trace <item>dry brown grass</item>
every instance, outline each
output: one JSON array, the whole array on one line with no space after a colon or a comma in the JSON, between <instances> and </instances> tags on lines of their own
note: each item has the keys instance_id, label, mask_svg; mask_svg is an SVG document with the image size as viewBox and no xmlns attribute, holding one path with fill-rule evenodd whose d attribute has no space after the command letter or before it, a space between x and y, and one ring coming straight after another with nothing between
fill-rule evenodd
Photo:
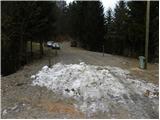
<instances>
[{"instance_id":1,"label":"dry brown grass","mask_svg":"<svg viewBox=\"0 0 160 120\"><path fill-rule=\"evenodd\" d=\"M60 113L67 114L71 115L72 117L76 116L77 117L84 118L84 114L78 110L77 109L76 110L74 106L70 104L66 104L62 102L54 102L46 100L41 100L39 104L37 105L40 107L41 107L50 112Z\"/></svg>"},{"instance_id":2,"label":"dry brown grass","mask_svg":"<svg viewBox=\"0 0 160 120\"><path fill-rule=\"evenodd\" d=\"M69 115L74 118L85 118L84 114L80 111L74 107L75 106L69 103L66 103L62 101L57 101L59 102L55 101L51 101L46 99L43 99L37 102L33 102L35 101L31 99L33 98L27 97L22 97L24 98L19 98L19 100L26 102L24 103L29 103L33 105L31 106L40 107L42 109L46 110L47 112L51 112L61 114L65 114Z\"/></svg>"}]
</instances>

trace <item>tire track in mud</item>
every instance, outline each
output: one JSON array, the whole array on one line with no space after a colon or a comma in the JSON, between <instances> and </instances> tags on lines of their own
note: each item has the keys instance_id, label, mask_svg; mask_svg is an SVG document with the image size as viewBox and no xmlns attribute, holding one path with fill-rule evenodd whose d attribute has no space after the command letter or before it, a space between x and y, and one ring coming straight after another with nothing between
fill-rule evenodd
<instances>
[{"instance_id":1,"label":"tire track in mud","mask_svg":"<svg viewBox=\"0 0 160 120\"><path fill-rule=\"evenodd\" d=\"M121 86L122 84L127 91L128 91L129 95L124 94L123 97L126 103L124 103L128 106L126 106L129 111L129 113L132 117L133 118L159 118L159 114L155 109L154 111L153 106L157 107L155 103L152 99L149 98L139 94L134 91L134 87L130 84L126 84L128 83L126 82L125 81L126 78L121 78L121 77L117 75L113 72L109 70L109 71L112 75L118 79L121 84Z\"/></svg>"}]
</instances>

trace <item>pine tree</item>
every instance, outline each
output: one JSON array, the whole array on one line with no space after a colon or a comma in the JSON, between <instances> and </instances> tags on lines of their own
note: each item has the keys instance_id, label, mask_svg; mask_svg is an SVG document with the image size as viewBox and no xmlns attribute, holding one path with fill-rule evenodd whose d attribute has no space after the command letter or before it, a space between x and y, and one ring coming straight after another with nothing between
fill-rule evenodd
<instances>
[{"instance_id":1,"label":"pine tree","mask_svg":"<svg viewBox=\"0 0 160 120\"><path fill-rule=\"evenodd\" d=\"M157 1L151 1L150 8L150 32L149 47L149 61L158 62L159 58L159 25L158 27L159 23L159 2Z\"/></svg>"},{"instance_id":2,"label":"pine tree","mask_svg":"<svg viewBox=\"0 0 160 120\"><path fill-rule=\"evenodd\" d=\"M72 27L72 36L76 39L82 43L82 47L83 47L89 50L98 51L102 51L102 45L104 42L104 20L103 7L101 2L97 1L92 2L86 1L76 1L78 2L73 2L73 3L69 5L70 13L70 23Z\"/></svg>"},{"instance_id":3,"label":"pine tree","mask_svg":"<svg viewBox=\"0 0 160 120\"><path fill-rule=\"evenodd\" d=\"M127 3L130 10L130 18L131 22L130 27L130 40L132 41L133 47L132 47L134 50L136 54L136 56L144 55L145 39L145 34L146 16L146 1L131 1ZM149 26L150 31L149 44L149 61L153 61L156 59L157 62L158 60L158 56L159 56L158 52L159 46L159 27L157 26L159 22L159 10L158 12L159 6L159 2L157 1L151 1L150 8L150 28Z\"/></svg>"},{"instance_id":4,"label":"pine tree","mask_svg":"<svg viewBox=\"0 0 160 120\"><path fill-rule=\"evenodd\" d=\"M88 2L88 9L85 22L86 26L85 29L86 27L86 33L88 37L87 36L88 43L89 41L90 50L97 51L102 51L102 46L104 43L104 16L102 3L98 1L94 2Z\"/></svg>"},{"instance_id":5,"label":"pine tree","mask_svg":"<svg viewBox=\"0 0 160 120\"><path fill-rule=\"evenodd\" d=\"M113 24L113 21L112 10L110 7L107 11L106 16L105 31L106 32L105 37L105 52L110 53L112 53L113 39L114 39L113 32L113 26L112 28Z\"/></svg>"},{"instance_id":6,"label":"pine tree","mask_svg":"<svg viewBox=\"0 0 160 120\"><path fill-rule=\"evenodd\" d=\"M127 25L128 15L128 10L125 2L123 1L119 1L117 5L116 5L114 17L114 21L113 25L115 33L114 45L113 49L115 50L114 52L118 54L124 54L126 50L125 49L127 46L127 36L128 38L127 34L128 34L127 32L128 28L127 30L128 24Z\"/></svg>"},{"instance_id":7,"label":"pine tree","mask_svg":"<svg viewBox=\"0 0 160 120\"><path fill-rule=\"evenodd\" d=\"M42 55L43 53L43 48L42 46L43 42L46 38L51 36L51 31L53 31L54 27L55 17L53 13L54 13L55 6L55 2L45 2L27 1L29 2L19 1L14 2L8 1L3 1L1 2L2 10L2 27L1 25L2 31L2 74L5 75L9 74L14 72L27 62L27 44L28 40L38 42L40 43L40 50Z\"/></svg>"},{"instance_id":8,"label":"pine tree","mask_svg":"<svg viewBox=\"0 0 160 120\"><path fill-rule=\"evenodd\" d=\"M131 36L130 37L130 41L132 45L132 54L133 52L137 55L136 56L144 55L144 51L145 37L145 29L146 13L146 2L144 1L129 1L128 4L129 9L130 9L129 13L130 21L130 30L129 32Z\"/></svg>"}]
</instances>

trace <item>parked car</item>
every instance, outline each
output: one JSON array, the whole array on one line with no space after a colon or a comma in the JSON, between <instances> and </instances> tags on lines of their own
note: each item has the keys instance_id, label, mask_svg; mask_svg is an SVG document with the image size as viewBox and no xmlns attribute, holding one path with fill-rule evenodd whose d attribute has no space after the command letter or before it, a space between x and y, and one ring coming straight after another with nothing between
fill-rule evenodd
<instances>
[{"instance_id":1,"label":"parked car","mask_svg":"<svg viewBox=\"0 0 160 120\"><path fill-rule=\"evenodd\" d=\"M76 41L72 41L71 43L71 47L77 47L77 42Z\"/></svg>"},{"instance_id":2,"label":"parked car","mask_svg":"<svg viewBox=\"0 0 160 120\"><path fill-rule=\"evenodd\" d=\"M60 44L56 42L52 44L52 49L60 49Z\"/></svg>"},{"instance_id":3,"label":"parked car","mask_svg":"<svg viewBox=\"0 0 160 120\"><path fill-rule=\"evenodd\" d=\"M47 41L47 47L52 47L52 44L55 42L51 41Z\"/></svg>"}]
</instances>

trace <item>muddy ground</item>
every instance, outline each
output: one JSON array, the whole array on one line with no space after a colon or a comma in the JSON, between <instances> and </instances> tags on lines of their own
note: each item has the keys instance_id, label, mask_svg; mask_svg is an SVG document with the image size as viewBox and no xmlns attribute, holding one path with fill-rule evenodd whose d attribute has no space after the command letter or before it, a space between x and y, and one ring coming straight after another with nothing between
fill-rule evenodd
<instances>
[{"instance_id":1,"label":"muddy ground","mask_svg":"<svg viewBox=\"0 0 160 120\"><path fill-rule=\"evenodd\" d=\"M131 72L131 76L135 78L142 79L155 84L159 84L159 71L158 64L148 64L148 70L142 70L138 68L138 60L136 59L128 58L114 55L106 54L102 57L102 53L87 51L83 49L79 48L70 47L70 42L63 42L62 49L58 51L57 57L54 50L45 50L45 56L41 59L34 61L31 63L26 65L21 69L15 73L1 78L1 107L2 105L1 112L1 117L4 118L62 118L88 118L85 114L78 110L74 108L73 103L76 102L72 99L65 99L61 96L54 93L48 90L44 87L33 86L31 85L32 81L30 76L37 73L44 65L48 64L48 55L50 54L52 59L51 62L53 64L59 62L67 64L71 64L78 63L82 61L87 64L100 65L107 65L114 66L129 70ZM145 116L128 116L127 111L118 109L114 111L110 116L98 113L89 118L146 118ZM148 114L148 118L158 118L159 111L158 106L153 109L149 109L152 105L151 103L147 102L147 98L146 101L145 110Z\"/></svg>"}]
</instances>

